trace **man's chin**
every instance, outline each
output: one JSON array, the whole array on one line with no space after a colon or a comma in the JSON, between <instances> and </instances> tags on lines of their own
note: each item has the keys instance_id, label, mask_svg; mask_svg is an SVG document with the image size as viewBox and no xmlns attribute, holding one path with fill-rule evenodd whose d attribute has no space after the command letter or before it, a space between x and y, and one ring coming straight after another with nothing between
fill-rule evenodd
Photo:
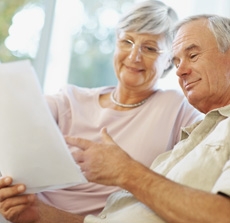
<instances>
[{"instance_id":1,"label":"man's chin","mask_svg":"<svg viewBox=\"0 0 230 223\"><path fill-rule=\"evenodd\" d=\"M190 104L193 105L197 103L199 101L198 97L194 92L190 91L188 93L187 91L185 95Z\"/></svg>"}]
</instances>

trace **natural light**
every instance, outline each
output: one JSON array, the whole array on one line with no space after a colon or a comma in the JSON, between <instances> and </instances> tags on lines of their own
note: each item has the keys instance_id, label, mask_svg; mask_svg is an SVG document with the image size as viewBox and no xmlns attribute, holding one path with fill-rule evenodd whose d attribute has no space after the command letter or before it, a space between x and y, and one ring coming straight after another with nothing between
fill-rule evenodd
<instances>
[{"instance_id":1,"label":"natural light","mask_svg":"<svg viewBox=\"0 0 230 223\"><path fill-rule=\"evenodd\" d=\"M87 41L81 38L72 45L72 35L80 32L83 24L88 27L94 27L94 22L87 17L84 8L84 2L77 0L57 0L56 5L55 14L51 38L47 65L45 74L44 85L44 93L51 93L55 92L65 83L67 83L71 56L70 53L72 49L79 54L83 54L87 52L88 46ZM6 38L5 43L6 47L16 56L21 56L26 55L32 58L36 57L37 50L39 43L39 37L44 23L45 15L42 8L32 4L28 4L18 12L15 15L12 20L12 24L9 30L9 36ZM226 0L215 1L207 0L200 1L196 0L191 0L187 1L181 0L164 0L163 2L173 7L177 12L180 19L192 14L205 13L218 13L224 16L230 15L230 1ZM106 54L113 52L113 47L105 41L103 41L107 36L106 28L113 28L116 24L120 16L118 12L113 9L114 4L118 4L114 1L107 2L107 7L101 8L95 12L98 17L100 24L99 32L96 34L98 39L102 40L100 46L100 51ZM174 69L168 76L160 81L160 86L163 88L175 88L180 89L178 85ZM122 11L124 11L131 6L130 2L122 4Z\"/></svg>"}]
</instances>

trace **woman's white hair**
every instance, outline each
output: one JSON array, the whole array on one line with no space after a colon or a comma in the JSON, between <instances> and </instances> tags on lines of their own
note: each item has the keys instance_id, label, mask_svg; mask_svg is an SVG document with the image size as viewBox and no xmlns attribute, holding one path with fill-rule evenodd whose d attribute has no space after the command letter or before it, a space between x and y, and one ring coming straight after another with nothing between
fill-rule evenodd
<instances>
[{"instance_id":1,"label":"woman's white hair","mask_svg":"<svg viewBox=\"0 0 230 223\"><path fill-rule=\"evenodd\" d=\"M174 24L178 19L176 12L170 7L165 5L164 3L156 0L147 0L149 1L144 1L137 4L127 13L121 17L119 21L116 29L118 34L123 31L129 31L139 33L147 33L156 35L161 34L165 35L167 43L171 46L172 40L171 31Z\"/></svg>"},{"instance_id":2,"label":"woman's white hair","mask_svg":"<svg viewBox=\"0 0 230 223\"><path fill-rule=\"evenodd\" d=\"M116 30L118 36L120 32L127 32L144 33L156 35L164 35L165 39L168 49L171 49L172 39L173 41L172 30L175 23L178 19L176 12L170 7L164 4L163 2L155 0L149 0L137 3L132 9L122 16L117 25ZM173 67L171 66L167 70L166 69L164 75Z\"/></svg>"}]
</instances>

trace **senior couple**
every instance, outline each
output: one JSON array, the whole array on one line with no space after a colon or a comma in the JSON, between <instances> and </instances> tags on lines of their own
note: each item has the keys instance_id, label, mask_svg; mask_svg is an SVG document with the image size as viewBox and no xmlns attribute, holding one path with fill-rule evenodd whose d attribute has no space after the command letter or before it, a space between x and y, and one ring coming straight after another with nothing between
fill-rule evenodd
<instances>
[{"instance_id":1,"label":"senior couple","mask_svg":"<svg viewBox=\"0 0 230 223\"><path fill-rule=\"evenodd\" d=\"M216 15L199 15L188 18L177 24L173 31L174 37L172 47L172 62L175 66L180 85L189 103L206 116L202 119L186 127L182 127L181 140L172 149L155 158L150 168L145 162L130 154L129 147L124 148L117 141L118 136L113 137L113 130L105 124L101 131L101 141L86 137L67 137L66 141L69 145L79 147L77 151L72 154L89 181L99 184L121 188L111 194L108 198L103 209L100 213L77 214L43 203L37 195L21 195L25 190L25 185L11 185L13 179L6 177L0 178L0 213L11 222L20 223L34 222L39 223L65 222L78 223L82 222L89 223L99 222L118 223L154 222L197 223L215 222L225 223L230 222L229 214L230 206L230 86L230 20ZM148 91L147 82L152 89L161 73L169 67L169 51L170 47L167 43L166 32L144 32L124 26L123 30L118 34L117 41L118 48L117 53L121 57L123 62L117 76L120 82L112 94L108 90L99 96L101 104L104 108L109 106L110 97L114 99L115 105L124 110L133 111L150 102L158 91ZM143 77L150 77L140 75L151 60L155 75L150 82L143 81ZM131 87L134 78L139 90L138 98ZM142 139L126 134L127 138L131 137L134 144ZM135 109L125 108L119 105L138 105ZM158 150L158 143L151 143L152 150ZM137 64L135 68L126 64L128 60L133 60L132 64ZM151 109L145 117L145 120L151 119ZM143 132L150 131L144 127L139 126ZM140 17L136 16L133 20L137 22ZM148 7L142 7L143 11L148 11ZM166 7L158 6L163 11ZM158 1L151 1L153 5ZM132 147L132 143L125 145ZM148 22L142 25L148 26ZM169 109L165 104L165 110ZM150 36L154 39L152 43ZM168 8L167 13L172 9Z\"/></svg>"}]
</instances>

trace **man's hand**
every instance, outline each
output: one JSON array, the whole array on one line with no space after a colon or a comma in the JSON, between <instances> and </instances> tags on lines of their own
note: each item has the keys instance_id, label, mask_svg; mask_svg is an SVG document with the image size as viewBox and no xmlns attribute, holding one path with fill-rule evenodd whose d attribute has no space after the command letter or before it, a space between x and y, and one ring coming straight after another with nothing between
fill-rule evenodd
<instances>
[{"instance_id":1,"label":"man's hand","mask_svg":"<svg viewBox=\"0 0 230 223\"><path fill-rule=\"evenodd\" d=\"M66 142L71 145L79 148L80 149L72 153L75 160L80 166L86 177L90 181L107 185L122 186L122 182L126 175L129 171L128 170L132 163L134 163L134 160L116 144L107 132L104 127L101 132L102 143L96 143L85 139L79 138L66 137Z\"/></svg>"},{"instance_id":2,"label":"man's hand","mask_svg":"<svg viewBox=\"0 0 230 223\"><path fill-rule=\"evenodd\" d=\"M36 196L31 194L32 195L22 195L23 192L25 192L26 188L23 184L17 185L11 185L13 180L9 177L4 177L0 178L0 212L4 218L14 223L31 223L36 221L39 219L39 215L37 205L36 206L37 201Z\"/></svg>"}]
</instances>

